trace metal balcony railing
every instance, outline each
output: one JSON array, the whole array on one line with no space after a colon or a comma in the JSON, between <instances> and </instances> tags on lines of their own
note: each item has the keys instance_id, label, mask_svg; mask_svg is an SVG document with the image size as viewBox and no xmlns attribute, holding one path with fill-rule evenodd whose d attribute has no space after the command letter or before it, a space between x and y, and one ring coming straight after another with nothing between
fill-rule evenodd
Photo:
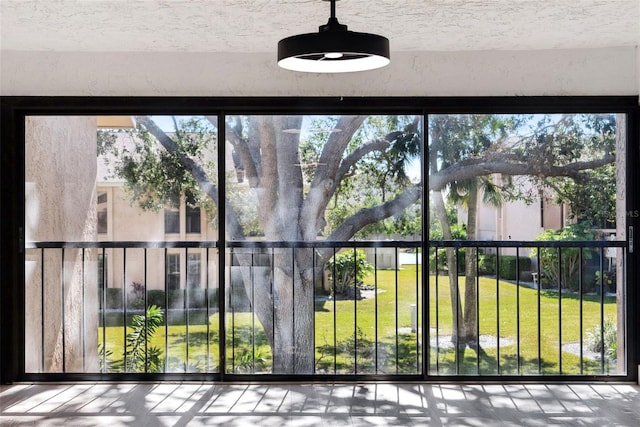
<instances>
[{"instance_id":1,"label":"metal balcony railing","mask_svg":"<svg viewBox=\"0 0 640 427\"><path fill-rule=\"evenodd\" d=\"M274 377L282 374L305 377L384 378L426 379L431 377L558 376L605 376L626 374L625 291L625 241L542 242L432 241L266 242L227 242L221 254L217 242L39 242L26 245L25 374L149 375L217 378ZM305 334L312 338L309 348L288 344L286 334L293 334L292 344ZM292 351L294 361L288 366L278 351ZM304 357L313 360L301 369L295 367ZM305 289L312 289L310 298L301 296Z\"/></svg>"}]
</instances>

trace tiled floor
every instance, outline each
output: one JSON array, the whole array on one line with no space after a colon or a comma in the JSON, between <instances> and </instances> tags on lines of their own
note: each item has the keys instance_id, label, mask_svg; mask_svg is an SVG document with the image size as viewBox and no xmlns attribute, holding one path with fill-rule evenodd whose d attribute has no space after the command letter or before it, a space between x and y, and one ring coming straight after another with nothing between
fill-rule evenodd
<instances>
[{"instance_id":1,"label":"tiled floor","mask_svg":"<svg viewBox=\"0 0 640 427\"><path fill-rule=\"evenodd\" d=\"M92 384L21 384L0 387L0 426L63 426L68 427L91 426L201 426L205 425L240 426L428 426L548 426L553 425L640 426L640 387L631 385L464 385L398 384L357 384L253 385L193 383L148 383Z\"/></svg>"}]
</instances>

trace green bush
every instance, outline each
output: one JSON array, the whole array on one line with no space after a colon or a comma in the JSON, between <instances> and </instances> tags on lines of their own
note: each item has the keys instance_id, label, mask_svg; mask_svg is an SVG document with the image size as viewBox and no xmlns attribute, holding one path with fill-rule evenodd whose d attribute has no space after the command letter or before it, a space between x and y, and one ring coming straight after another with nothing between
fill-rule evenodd
<instances>
[{"instance_id":1,"label":"green bush","mask_svg":"<svg viewBox=\"0 0 640 427\"><path fill-rule=\"evenodd\" d=\"M436 256L435 248L429 248L429 272L436 272L436 265L438 274L440 272L448 271L449 267L447 261L447 249L442 247L438 248L437 261ZM453 240L467 240L466 228L462 225L452 223L451 230ZM465 274L466 248L462 247L463 248L457 248L457 274ZM431 242L436 241L444 239L441 229L430 231L429 238Z\"/></svg>"},{"instance_id":2,"label":"green bush","mask_svg":"<svg viewBox=\"0 0 640 427\"><path fill-rule=\"evenodd\" d=\"M159 290L153 289L147 291L147 305L154 305L164 309L166 306L166 301L165 294L164 290Z\"/></svg>"},{"instance_id":3,"label":"green bush","mask_svg":"<svg viewBox=\"0 0 640 427\"><path fill-rule=\"evenodd\" d=\"M496 254L480 254L478 262L479 263L478 268L478 273L481 275L496 275Z\"/></svg>"},{"instance_id":4,"label":"green bush","mask_svg":"<svg viewBox=\"0 0 640 427\"><path fill-rule=\"evenodd\" d=\"M577 290L579 286L580 269L594 256L591 250L582 250L578 247L568 247L558 248L550 247L548 248L540 248L539 255L537 248L533 248L531 252L532 259L539 256L540 262L540 268L543 275L541 283L547 286L557 286L559 282L563 289ZM551 230L546 230L534 239L540 241L586 241L593 240L594 236L593 232L586 223L579 223L563 227L562 229L557 231Z\"/></svg>"},{"instance_id":5,"label":"green bush","mask_svg":"<svg viewBox=\"0 0 640 427\"><path fill-rule=\"evenodd\" d=\"M511 255L504 255L499 257L499 262L500 278L508 280L515 280L519 277L518 272L518 266L520 274L524 271L529 271L531 268L531 259L528 257L518 257Z\"/></svg>"},{"instance_id":6,"label":"green bush","mask_svg":"<svg viewBox=\"0 0 640 427\"><path fill-rule=\"evenodd\" d=\"M601 329L600 325L597 325L587 331L585 338L585 346L588 350L596 353L600 353L604 351L605 355L611 359L616 359L617 357L616 351L617 347L617 325L613 320L606 318L603 323L603 329Z\"/></svg>"},{"instance_id":7,"label":"green bush","mask_svg":"<svg viewBox=\"0 0 640 427\"><path fill-rule=\"evenodd\" d=\"M123 305L123 301L122 290L121 288L108 288L104 291L106 291L106 309L122 309Z\"/></svg>"},{"instance_id":8,"label":"green bush","mask_svg":"<svg viewBox=\"0 0 640 427\"><path fill-rule=\"evenodd\" d=\"M170 308L183 308L185 303L185 295L188 291L188 308L206 309L207 305L207 293L205 289L197 288L186 291L183 289L168 291L168 300ZM147 305L154 305L164 309L166 308L167 296L164 290L158 289L147 290ZM122 308L122 294L121 289L108 289L107 296L107 308L118 309ZM218 289L208 289L209 307L217 307L218 303ZM139 308L130 306L129 308Z\"/></svg>"},{"instance_id":9,"label":"green bush","mask_svg":"<svg viewBox=\"0 0 640 427\"><path fill-rule=\"evenodd\" d=\"M326 270L329 272L330 280L332 284L334 294L342 294L346 292L347 288L356 286L362 283L366 276L373 271L373 266L366 261L366 256L363 250L355 250L347 249L338 253L329 260L326 265Z\"/></svg>"}]
</instances>

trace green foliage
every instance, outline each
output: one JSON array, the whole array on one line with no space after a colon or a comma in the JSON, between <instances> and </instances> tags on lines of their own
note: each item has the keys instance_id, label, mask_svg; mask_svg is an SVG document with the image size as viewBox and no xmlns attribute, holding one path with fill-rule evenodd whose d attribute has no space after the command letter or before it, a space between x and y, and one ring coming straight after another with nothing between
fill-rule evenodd
<instances>
[{"instance_id":1,"label":"green foliage","mask_svg":"<svg viewBox=\"0 0 640 427\"><path fill-rule=\"evenodd\" d=\"M572 217L591 224L596 228L615 228L617 191L616 189L615 164L609 164L602 167L586 171L578 178L573 180L566 179L558 180L558 191L555 202L569 205Z\"/></svg>"},{"instance_id":2,"label":"green foliage","mask_svg":"<svg viewBox=\"0 0 640 427\"><path fill-rule=\"evenodd\" d=\"M579 271L584 266L580 264L580 248L540 248L540 269L544 276L541 283L548 286L554 287L560 284L561 288L565 288L571 290L577 290L579 285ZM584 222L563 227L561 230L547 230L536 237L535 241L586 241L593 240L594 234ZM593 256L590 250L582 250L582 257L583 264ZM531 258L535 258L539 255L537 248L533 248L531 252Z\"/></svg>"},{"instance_id":3,"label":"green foliage","mask_svg":"<svg viewBox=\"0 0 640 427\"><path fill-rule=\"evenodd\" d=\"M602 271L598 269L594 273L594 285L598 286L602 286L605 292L615 292L617 283L617 275L615 270L609 271Z\"/></svg>"},{"instance_id":4,"label":"green foliage","mask_svg":"<svg viewBox=\"0 0 640 427\"><path fill-rule=\"evenodd\" d=\"M105 288L106 309L122 309L123 305L123 301L122 290L121 288ZM102 297L101 302L102 304Z\"/></svg>"},{"instance_id":5,"label":"green foliage","mask_svg":"<svg viewBox=\"0 0 640 427\"><path fill-rule=\"evenodd\" d=\"M134 309L143 309L145 305L144 297L145 295L145 290L144 286L141 282L133 281L130 287L130 291L127 302L128 302L128 307Z\"/></svg>"},{"instance_id":6,"label":"green foliage","mask_svg":"<svg viewBox=\"0 0 640 427\"><path fill-rule=\"evenodd\" d=\"M603 322L603 327L599 324L587 330L584 343L587 350L597 353L601 353L604 351L605 355L611 359L617 359L617 323L606 317Z\"/></svg>"},{"instance_id":7,"label":"green foliage","mask_svg":"<svg viewBox=\"0 0 640 427\"><path fill-rule=\"evenodd\" d=\"M213 181L216 175L214 164L208 157L214 157L210 150L217 146L216 133L204 118L193 117L186 120L174 121L175 131L171 136L178 149L173 153L159 147L154 137L142 126L138 126L128 139L128 143L123 146L102 144L109 148L113 158L113 175L126 181L126 187L132 198L143 209L157 211L167 206L176 206L182 195L208 210L213 206L206 203L195 178L179 159L182 155L196 160L207 169L209 176Z\"/></svg>"},{"instance_id":8,"label":"green foliage","mask_svg":"<svg viewBox=\"0 0 640 427\"><path fill-rule=\"evenodd\" d=\"M363 373L372 372L373 368L373 360L375 353L376 346L373 340L366 336L362 329L358 326L353 334L347 338L337 343L338 351L348 357L348 359L351 363L350 372L356 373Z\"/></svg>"},{"instance_id":9,"label":"green foliage","mask_svg":"<svg viewBox=\"0 0 640 427\"><path fill-rule=\"evenodd\" d=\"M157 306L161 308L166 308L165 292L162 290L153 289L147 291L147 301L148 305L152 305Z\"/></svg>"},{"instance_id":10,"label":"green foliage","mask_svg":"<svg viewBox=\"0 0 640 427\"><path fill-rule=\"evenodd\" d=\"M163 326L163 311L158 307L153 305L148 307L146 315L135 315L132 317L131 328L126 337L126 345L123 359L125 372L151 373L158 372L162 372L163 366L162 353L159 348L150 344L154 334L159 327Z\"/></svg>"},{"instance_id":11,"label":"green foliage","mask_svg":"<svg viewBox=\"0 0 640 427\"><path fill-rule=\"evenodd\" d=\"M429 271L435 272L436 266L439 271L449 270L446 251L444 248L440 248L437 252L437 260L436 257L436 248L429 248ZM455 223L451 225L451 232L454 240L467 240L466 226ZM460 273L464 272L466 256L466 248L458 248L457 253L458 272ZM432 230L429 237L430 241L434 241L443 240L443 236L441 228L438 227Z\"/></svg>"},{"instance_id":12,"label":"green foliage","mask_svg":"<svg viewBox=\"0 0 640 427\"><path fill-rule=\"evenodd\" d=\"M419 131L417 116L397 116L368 116L353 136L344 153L342 160L348 163L347 158L370 145L378 148L369 151L352 164L349 170L342 178L334 192L332 201L326 208L325 217L327 224L326 231L334 230L347 219L363 208L377 206L394 198L406 190L412 183L408 172L420 155L422 137ZM365 238L373 234L400 235L414 235L420 232L421 224L421 212L419 203L396 215L366 226L356 232L356 237ZM311 136L300 144L300 151L303 167L303 173L309 186L325 144L337 119L334 116L313 121Z\"/></svg>"},{"instance_id":13,"label":"green foliage","mask_svg":"<svg viewBox=\"0 0 640 427\"><path fill-rule=\"evenodd\" d=\"M496 260L497 256L494 254L485 254L481 253L478 257L478 274L483 275L496 275Z\"/></svg>"},{"instance_id":14,"label":"green foliage","mask_svg":"<svg viewBox=\"0 0 640 427\"><path fill-rule=\"evenodd\" d=\"M104 343L100 342L98 345L99 373L109 373L118 372L120 366L122 362L113 359L113 352L105 348Z\"/></svg>"},{"instance_id":15,"label":"green foliage","mask_svg":"<svg viewBox=\"0 0 640 427\"><path fill-rule=\"evenodd\" d=\"M552 162L558 165L563 165L575 161L585 161L600 158L606 155L612 156L615 152L617 119L614 114L582 114L580 115L564 115L554 123L548 118L540 121L535 133L535 138L528 143L526 150L532 150L539 162ZM554 195L555 202L569 205L572 217L581 222L587 222L596 228L613 228L616 212L616 168L613 161L606 165L584 171L571 177L556 177L534 178L539 187L550 189Z\"/></svg>"},{"instance_id":16,"label":"green foliage","mask_svg":"<svg viewBox=\"0 0 640 427\"><path fill-rule=\"evenodd\" d=\"M527 257L518 257L510 255L502 255L499 259L500 278L508 280L515 280L519 277L518 273L522 273L524 271L529 271L531 268L531 258ZM519 272L517 271L519 266Z\"/></svg>"},{"instance_id":17,"label":"green foliage","mask_svg":"<svg viewBox=\"0 0 640 427\"><path fill-rule=\"evenodd\" d=\"M269 360L262 348L258 347L253 348L246 346L241 346L235 350L235 357L233 361L234 373L252 373L266 371L268 367Z\"/></svg>"},{"instance_id":18,"label":"green foliage","mask_svg":"<svg viewBox=\"0 0 640 427\"><path fill-rule=\"evenodd\" d=\"M359 249L357 250L346 249L338 253L328 261L325 268L329 273L330 280L332 285L333 295L343 294L348 287L353 287L362 283L365 277L373 271L374 266L367 262L365 252Z\"/></svg>"}]
</instances>

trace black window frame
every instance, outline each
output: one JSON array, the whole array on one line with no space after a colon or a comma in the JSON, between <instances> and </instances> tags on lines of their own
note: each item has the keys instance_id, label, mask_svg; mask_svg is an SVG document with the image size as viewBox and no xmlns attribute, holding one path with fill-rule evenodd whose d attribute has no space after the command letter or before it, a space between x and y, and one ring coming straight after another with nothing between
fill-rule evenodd
<instances>
[{"instance_id":1,"label":"black window frame","mask_svg":"<svg viewBox=\"0 0 640 427\"><path fill-rule=\"evenodd\" d=\"M202 114L217 115L220 124L226 114L395 114L419 114L423 115L453 113L560 113L619 112L627 115L627 225L637 229L640 209L638 201L638 188L640 172L636 166L640 156L640 110L638 96L442 97L28 97L14 96L1 98L0 192L2 221L0 228L0 257L3 261L0 286L0 383L11 383L25 379L24 360L25 313L24 274L24 195L25 117L32 115L107 115L165 114L188 115ZM615 378L620 381L637 382L640 359L640 317L632 308L640 305L640 291L628 285L626 318L628 346L627 376ZM475 382L544 381L612 381L609 377L576 378L564 376L556 376L517 378L516 377L472 377ZM43 375L39 380L103 380L107 378L93 375L64 374L60 375ZM637 254L630 245L628 252L628 284L638 281ZM224 162L224 149L219 149L218 156L219 164ZM451 382L470 380L462 376L446 379ZM220 180L220 193L224 194L224 180ZM224 286L220 291L220 298L224 302ZM224 261L224 250L219 252L220 261ZM224 220L219 233L224 237ZM224 270L220 269L220 278L224 280ZM224 219L224 207L219 215ZM223 374L216 379L225 380ZM172 379L166 375L161 379ZM332 381L331 377L322 380Z\"/></svg>"}]
</instances>

